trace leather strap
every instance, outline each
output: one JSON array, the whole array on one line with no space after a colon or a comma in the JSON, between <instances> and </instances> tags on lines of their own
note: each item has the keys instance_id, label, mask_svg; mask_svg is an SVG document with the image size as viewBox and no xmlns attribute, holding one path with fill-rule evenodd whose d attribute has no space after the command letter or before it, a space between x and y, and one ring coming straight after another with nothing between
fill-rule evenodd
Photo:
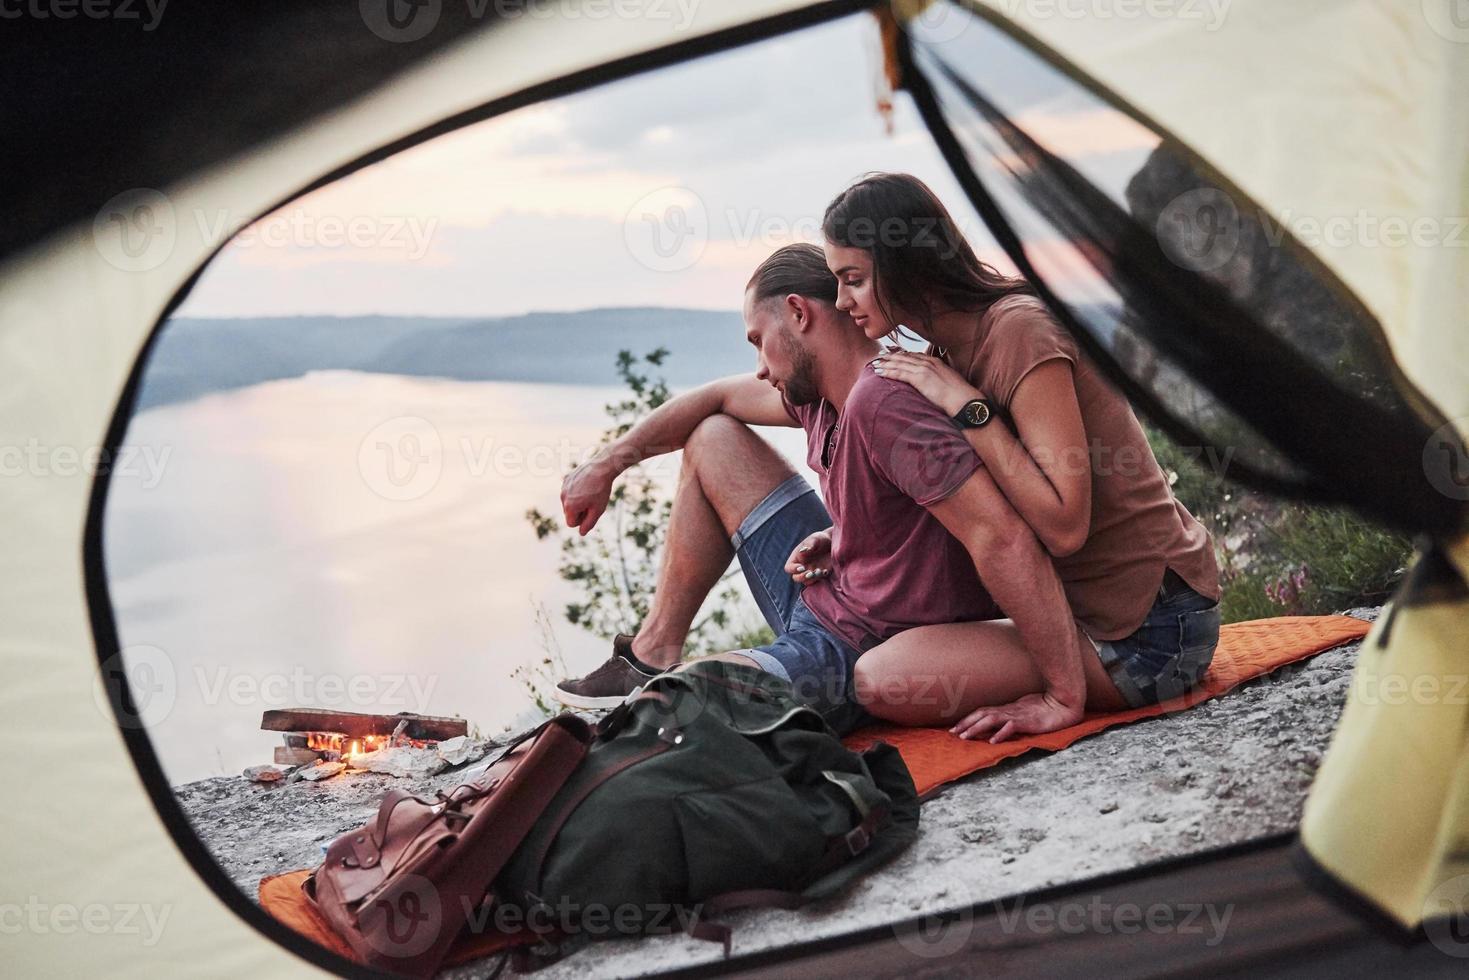
<instances>
[{"instance_id":1,"label":"leather strap","mask_svg":"<svg viewBox=\"0 0 1469 980\"><path fill-rule=\"evenodd\" d=\"M427 977L436 971L464 922L461 913L482 899L491 882L531 830L572 772L581 764L592 737L590 726L580 718L564 713L516 741L534 740L521 755L508 759L508 749L495 764L504 766L494 777L459 785L451 795L439 794L439 804L418 800L423 807L439 807L427 820L391 821L391 816L403 802L417 798L399 789L384 796L376 826L393 837L372 841L379 862L384 854L396 855L395 864L371 890L350 902L340 888L346 874L361 875L360 869L347 870L327 861L304 883L303 892L330 925L366 963L398 974ZM430 947L411 954L397 946L389 915L397 900L412 884L403 871L424 876L441 896L444 918ZM368 824L332 846L356 848L359 837L370 838L374 825ZM464 821L464 827L450 827L449 822Z\"/></svg>"},{"instance_id":2,"label":"leather strap","mask_svg":"<svg viewBox=\"0 0 1469 980\"><path fill-rule=\"evenodd\" d=\"M808 884L819 879L866 850L879 829L888 822L889 811L884 805L873 809L851 830L830 840L825 852L808 880Z\"/></svg>"},{"instance_id":3,"label":"leather strap","mask_svg":"<svg viewBox=\"0 0 1469 980\"><path fill-rule=\"evenodd\" d=\"M614 738L623 728L630 717L634 705L646 701L655 701L667 707L672 706L672 699L662 692L644 689L617 706L597 723L595 730L597 737L604 741Z\"/></svg>"}]
</instances>

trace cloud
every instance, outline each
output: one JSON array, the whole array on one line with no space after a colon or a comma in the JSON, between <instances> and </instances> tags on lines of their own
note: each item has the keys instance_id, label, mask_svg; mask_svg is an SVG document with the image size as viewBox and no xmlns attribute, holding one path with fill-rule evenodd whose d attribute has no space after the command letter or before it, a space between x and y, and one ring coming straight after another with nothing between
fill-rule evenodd
<instances>
[{"instance_id":1,"label":"cloud","mask_svg":"<svg viewBox=\"0 0 1469 980\"><path fill-rule=\"evenodd\" d=\"M877 64L871 45L873 27L865 14L617 82L561 100L566 126L561 132L528 135L511 149L518 152L582 155L595 166L632 166L682 170L712 165L734 158L782 153L791 158L833 139L848 138L856 130L875 137L882 127L873 110Z\"/></svg>"},{"instance_id":2,"label":"cloud","mask_svg":"<svg viewBox=\"0 0 1469 980\"><path fill-rule=\"evenodd\" d=\"M1109 108L1096 107L1069 111L1058 111L1054 109L1034 109L1013 117L1017 126L1053 152L1067 157L1108 155L1118 153L1148 154L1160 141L1160 136L1122 113Z\"/></svg>"},{"instance_id":3,"label":"cloud","mask_svg":"<svg viewBox=\"0 0 1469 980\"><path fill-rule=\"evenodd\" d=\"M316 191L288 207L219 255L180 312L196 316L380 313L482 316L615 305L670 305L735 309L751 268L778 246L795 240L818 241L820 216L835 192L866 171L910 171L931 184L987 260L1009 266L974 213L906 96L896 99L891 137L875 109L871 21L863 15L529 107L437 138ZM658 272L630 253L628 223L642 221L641 202L665 190L703 213L699 261L676 272ZM1089 150L1109 151L1133 138L1094 119L1032 106L1036 125ZM320 230L365 226L376 233L342 245L322 241ZM293 223L296 231L263 248L268 229Z\"/></svg>"}]
</instances>

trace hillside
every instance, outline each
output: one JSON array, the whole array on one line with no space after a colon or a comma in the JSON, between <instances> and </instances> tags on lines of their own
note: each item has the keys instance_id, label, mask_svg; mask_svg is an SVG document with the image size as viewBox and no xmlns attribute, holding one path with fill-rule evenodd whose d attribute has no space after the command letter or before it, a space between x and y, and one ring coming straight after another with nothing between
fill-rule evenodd
<instances>
[{"instance_id":1,"label":"hillside","mask_svg":"<svg viewBox=\"0 0 1469 980\"><path fill-rule=\"evenodd\" d=\"M678 388L753 368L753 353L746 343L739 313L665 308L619 308L472 320L422 317L310 317L171 320L151 353L136 410L191 400L209 393L303 375L311 370L340 369L470 380L494 380L584 384L617 384L614 363L619 348L641 354L663 345L676 354L667 362L666 380Z\"/></svg>"},{"instance_id":2,"label":"hillside","mask_svg":"<svg viewBox=\"0 0 1469 980\"><path fill-rule=\"evenodd\" d=\"M932 916L1054 885L1067 884L1292 830L1334 730L1362 643L1352 642L1317 655L1190 708L1103 732L1056 753L1033 753L951 783L925 802L917 844L843 895L799 911L760 910L733 913L735 953L744 954L886 925L921 914ZM414 782L369 774L270 787L233 777L217 777L174 787L180 805L211 855L246 896L255 899L262 876L319 865L323 844L371 819L385 790L405 787L426 796L462 782L468 773L453 771ZM641 976L669 969L718 970L720 945L678 935L600 941L535 974L545 980ZM912 975L957 977L936 929L914 933L916 963L930 968ZM1219 918L1176 936L1178 943L1217 945L1234 906L1219 909ZM488 959L442 972L444 980L471 980L494 970ZM1371 621L1381 610L1361 607L1347 613Z\"/></svg>"}]
</instances>

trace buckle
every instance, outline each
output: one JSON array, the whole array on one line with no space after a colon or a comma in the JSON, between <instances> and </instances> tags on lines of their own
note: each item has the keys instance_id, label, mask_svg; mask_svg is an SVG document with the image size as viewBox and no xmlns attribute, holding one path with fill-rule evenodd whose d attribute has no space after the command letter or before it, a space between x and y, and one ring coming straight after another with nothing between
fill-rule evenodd
<instances>
[{"instance_id":1,"label":"buckle","mask_svg":"<svg viewBox=\"0 0 1469 980\"><path fill-rule=\"evenodd\" d=\"M858 855L868 847L871 841L871 835L865 826L859 825L845 835L844 840L849 852L853 856Z\"/></svg>"}]
</instances>

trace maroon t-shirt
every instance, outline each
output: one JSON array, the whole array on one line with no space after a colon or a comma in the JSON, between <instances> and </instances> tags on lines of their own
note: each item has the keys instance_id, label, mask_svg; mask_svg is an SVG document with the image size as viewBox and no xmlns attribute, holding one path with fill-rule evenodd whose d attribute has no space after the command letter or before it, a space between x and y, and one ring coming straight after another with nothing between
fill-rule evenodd
<instances>
[{"instance_id":1,"label":"maroon t-shirt","mask_svg":"<svg viewBox=\"0 0 1469 980\"><path fill-rule=\"evenodd\" d=\"M819 476L823 498L833 522L833 576L806 586L802 597L810 610L829 630L859 651L914 626L994 618L997 612L965 547L925 508L951 496L982 463L955 424L911 386L876 375L868 365L852 389L840 416L828 402L796 407L786 401L786 409L807 432L808 464Z\"/></svg>"}]
</instances>

